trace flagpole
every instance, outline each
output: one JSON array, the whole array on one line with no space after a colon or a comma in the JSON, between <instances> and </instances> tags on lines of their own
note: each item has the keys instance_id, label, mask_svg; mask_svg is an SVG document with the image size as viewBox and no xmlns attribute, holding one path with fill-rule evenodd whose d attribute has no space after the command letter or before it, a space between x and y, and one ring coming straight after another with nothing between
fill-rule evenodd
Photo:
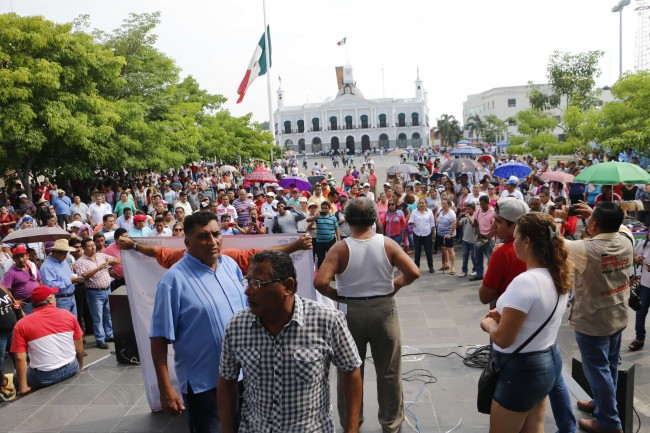
<instances>
[{"instance_id":1,"label":"flagpole","mask_svg":"<svg viewBox=\"0 0 650 433\"><path fill-rule=\"evenodd\" d=\"M271 65L270 52L271 48L266 16L266 11L265 0L262 0L263 4L264 29L265 39L265 50L267 69L267 95L268 99L269 121L269 129L273 137L274 143L275 145L275 130L274 123L272 106L271 81L270 77Z\"/></svg>"}]
</instances>

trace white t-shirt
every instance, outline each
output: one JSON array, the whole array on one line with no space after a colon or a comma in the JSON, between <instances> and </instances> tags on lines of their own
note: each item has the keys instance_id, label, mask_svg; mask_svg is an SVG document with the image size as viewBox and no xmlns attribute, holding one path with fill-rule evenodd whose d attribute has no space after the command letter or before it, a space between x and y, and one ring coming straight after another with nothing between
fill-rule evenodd
<instances>
[{"instance_id":1,"label":"white t-shirt","mask_svg":"<svg viewBox=\"0 0 650 433\"><path fill-rule=\"evenodd\" d=\"M512 194L506 190L503 191L500 196L501 198L512 197L513 197L520 200L524 200L524 199L523 195L519 189L515 189Z\"/></svg>"},{"instance_id":2,"label":"white t-shirt","mask_svg":"<svg viewBox=\"0 0 650 433\"><path fill-rule=\"evenodd\" d=\"M518 310L527 314L524 322L513 344L505 350L494 344L494 350L505 353L512 353L536 331L547 319L555 306L557 298L557 291L547 268L536 268L525 272L516 277L507 288L504 294L499 297L496 304L498 313L503 315L503 309L507 307ZM567 294L560 296L554 316L532 341L520 352L524 353L543 350L549 348L556 340L557 335L567 303Z\"/></svg>"}]
</instances>

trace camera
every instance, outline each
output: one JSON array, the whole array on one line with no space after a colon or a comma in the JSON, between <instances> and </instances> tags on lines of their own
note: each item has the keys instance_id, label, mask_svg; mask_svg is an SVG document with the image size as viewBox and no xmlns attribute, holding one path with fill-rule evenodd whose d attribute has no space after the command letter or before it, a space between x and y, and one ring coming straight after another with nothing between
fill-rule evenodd
<instances>
[{"instance_id":1,"label":"camera","mask_svg":"<svg viewBox=\"0 0 650 433\"><path fill-rule=\"evenodd\" d=\"M574 206L569 206L568 208L568 212L567 216L578 216L579 214L575 211Z\"/></svg>"},{"instance_id":2,"label":"camera","mask_svg":"<svg viewBox=\"0 0 650 433\"><path fill-rule=\"evenodd\" d=\"M320 215L323 216L325 216L329 213L326 211L320 211Z\"/></svg>"}]
</instances>

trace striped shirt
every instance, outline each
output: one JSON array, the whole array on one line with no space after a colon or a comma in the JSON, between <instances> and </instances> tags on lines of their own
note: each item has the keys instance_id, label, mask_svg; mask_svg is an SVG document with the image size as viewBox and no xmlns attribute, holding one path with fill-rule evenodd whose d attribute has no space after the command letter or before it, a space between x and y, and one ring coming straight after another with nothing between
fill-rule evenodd
<instances>
[{"instance_id":1,"label":"striped shirt","mask_svg":"<svg viewBox=\"0 0 650 433\"><path fill-rule=\"evenodd\" d=\"M81 276L88 272L93 270L105 263L109 261L111 257L102 253L96 253L93 261L84 254L75 264L75 270L77 274ZM85 280L85 287L93 289L104 289L110 286L112 279L107 268L99 271L89 278Z\"/></svg>"},{"instance_id":2,"label":"striped shirt","mask_svg":"<svg viewBox=\"0 0 650 433\"><path fill-rule=\"evenodd\" d=\"M326 216L319 216L315 219L316 225L316 242L327 242L331 241L336 238L336 229L338 228L338 224L337 220L335 216L330 214Z\"/></svg>"}]
</instances>

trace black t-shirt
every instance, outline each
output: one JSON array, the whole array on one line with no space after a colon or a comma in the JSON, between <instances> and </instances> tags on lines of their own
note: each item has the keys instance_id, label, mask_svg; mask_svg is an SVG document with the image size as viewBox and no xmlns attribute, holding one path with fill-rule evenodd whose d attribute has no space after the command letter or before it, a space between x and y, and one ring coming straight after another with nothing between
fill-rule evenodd
<instances>
[{"instance_id":1,"label":"black t-shirt","mask_svg":"<svg viewBox=\"0 0 650 433\"><path fill-rule=\"evenodd\" d=\"M16 317L15 313L13 309L13 304L11 298L8 294L1 290L0 291L0 332L7 332L13 330L16 323Z\"/></svg>"}]
</instances>

